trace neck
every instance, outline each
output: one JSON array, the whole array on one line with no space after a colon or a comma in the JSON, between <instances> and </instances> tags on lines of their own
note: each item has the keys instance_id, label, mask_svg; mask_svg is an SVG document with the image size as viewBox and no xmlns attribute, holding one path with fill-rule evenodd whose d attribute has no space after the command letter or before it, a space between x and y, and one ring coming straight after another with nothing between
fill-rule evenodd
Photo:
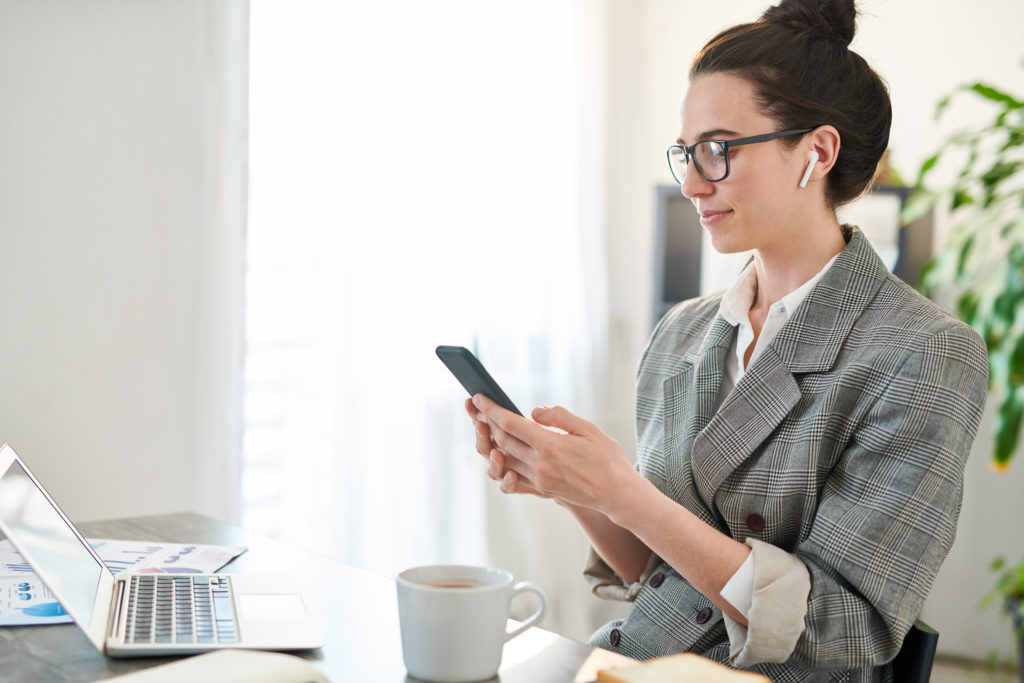
<instances>
[{"instance_id":1,"label":"neck","mask_svg":"<svg viewBox=\"0 0 1024 683\"><path fill-rule=\"evenodd\" d=\"M756 250L754 264L757 275L757 293L752 309L766 313L770 306L811 279L824 267L826 263L845 248L846 243L837 220L833 217L829 224L804 236L800 242L793 242L775 249L763 248ZM794 249L792 244L800 244L799 249Z\"/></svg>"}]
</instances>

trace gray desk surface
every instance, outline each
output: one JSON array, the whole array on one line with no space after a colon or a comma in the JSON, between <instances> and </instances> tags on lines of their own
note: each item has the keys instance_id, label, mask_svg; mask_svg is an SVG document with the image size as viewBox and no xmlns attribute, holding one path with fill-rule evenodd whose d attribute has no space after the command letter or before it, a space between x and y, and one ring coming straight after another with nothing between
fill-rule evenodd
<instances>
[{"instance_id":1,"label":"gray desk surface","mask_svg":"<svg viewBox=\"0 0 1024 683\"><path fill-rule=\"evenodd\" d=\"M333 681L411 682L402 662L394 582L329 559L295 551L275 541L195 513L179 513L79 524L86 537L247 546L249 550L223 570L233 573L287 574L301 576L317 607L317 615L324 628L327 645L319 650L297 653L310 660ZM0 677L5 681L96 681L170 661L166 658L112 659L98 653L75 624L0 628ZM497 681L504 683L581 683L595 680L597 669L630 661L622 657L535 627L507 643ZM287 558L288 566L282 566L282 558Z\"/></svg>"}]
</instances>

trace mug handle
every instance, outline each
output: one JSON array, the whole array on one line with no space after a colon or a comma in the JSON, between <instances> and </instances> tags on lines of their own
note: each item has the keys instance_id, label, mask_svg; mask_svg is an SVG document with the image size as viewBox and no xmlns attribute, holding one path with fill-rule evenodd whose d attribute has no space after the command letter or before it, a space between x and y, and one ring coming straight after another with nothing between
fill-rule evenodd
<instances>
[{"instance_id":1,"label":"mug handle","mask_svg":"<svg viewBox=\"0 0 1024 683\"><path fill-rule=\"evenodd\" d=\"M506 632L505 637L506 641L518 635L540 620L546 611L546 595L540 587L532 582L526 581L517 583L513 588L510 601L523 592L534 592L540 599L540 605L537 611L520 624L520 626L511 632Z\"/></svg>"}]
</instances>

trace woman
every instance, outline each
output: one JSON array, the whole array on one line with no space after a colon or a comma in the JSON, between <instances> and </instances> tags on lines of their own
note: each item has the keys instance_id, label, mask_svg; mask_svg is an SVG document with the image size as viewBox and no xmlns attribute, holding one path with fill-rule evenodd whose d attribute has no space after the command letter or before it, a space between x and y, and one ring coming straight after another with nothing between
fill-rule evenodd
<instances>
[{"instance_id":1,"label":"woman","mask_svg":"<svg viewBox=\"0 0 1024 683\"><path fill-rule=\"evenodd\" d=\"M637 399L638 454L635 470L618 444L590 423L559 407L534 409L533 422L503 410L479 394L466 403L488 471L505 492L550 497L574 514L594 549L585 573L598 595L634 601L629 615L596 631L591 642L641 659L686 649L778 680L891 680L890 666L953 540L962 493L963 469L982 410L987 384L987 360L981 338L889 273L858 229L838 224L835 208L863 194L888 143L891 110L885 85L850 48L856 11L852 0L785 0L753 23L730 28L709 41L693 62L678 143L669 149L670 169L697 210L715 248L722 252L754 251L753 258L729 290L679 304L658 324L639 365Z\"/></svg>"}]
</instances>

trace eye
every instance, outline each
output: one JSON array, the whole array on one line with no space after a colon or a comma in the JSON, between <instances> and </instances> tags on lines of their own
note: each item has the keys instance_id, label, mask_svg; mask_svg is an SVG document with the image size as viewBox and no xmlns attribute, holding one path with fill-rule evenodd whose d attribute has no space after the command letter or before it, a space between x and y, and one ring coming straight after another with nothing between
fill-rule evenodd
<instances>
[{"instance_id":1,"label":"eye","mask_svg":"<svg viewBox=\"0 0 1024 683\"><path fill-rule=\"evenodd\" d=\"M713 141L708 141L705 146L707 154L711 157L720 158L726 156L726 147L721 142Z\"/></svg>"}]
</instances>

